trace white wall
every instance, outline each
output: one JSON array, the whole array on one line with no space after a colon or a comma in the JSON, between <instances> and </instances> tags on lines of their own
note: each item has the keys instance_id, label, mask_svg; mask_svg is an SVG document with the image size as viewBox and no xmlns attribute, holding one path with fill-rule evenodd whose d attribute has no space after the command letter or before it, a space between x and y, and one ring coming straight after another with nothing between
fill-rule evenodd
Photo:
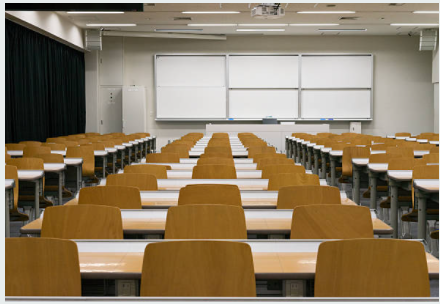
<instances>
[{"instance_id":1,"label":"white wall","mask_svg":"<svg viewBox=\"0 0 440 304\"><path fill-rule=\"evenodd\" d=\"M86 92L86 132L97 132L99 129L99 114L98 110L99 92L99 55L98 51L93 51L89 52L86 52L84 56L85 62L85 70Z\"/></svg>"},{"instance_id":2,"label":"white wall","mask_svg":"<svg viewBox=\"0 0 440 304\"><path fill-rule=\"evenodd\" d=\"M368 134L392 134L399 131L406 131L414 133L433 131L433 121L432 108L433 92L431 79L432 61L432 56L430 52L418 52L418 37L398 36L273 36L254 35L256 36L230 36L224 41L147 38L124 38L124 64L123 73L124 85L144 85L147 90L147 131L163 139L174 138L189 132L204 132L206 122L155 122L154 117L154 54L159 53L370 53L374 54L374 118L372 122L362 122L362 132ZM330 131L338 133L349 131L349 122L332 122Z\"/></svg>"},{"instance_id":3,"label":"white wall","mask_svg":"<svg viewBox=\"0 0 440 304\"><path fill-rule=\"evenodd\" d=\"M435 51L433 51L432 58L432 82L434 85L434 132L438 133L439 131L439 43L437 39L437 46Z\"/></svg>"},{"instance_id":4,"label":"white wall","mask_svg":"<svg viewBox=\"0 0 440 304\"><path fill-rule=\"evenodd\" d=\"M84 37L82 29L78 27L65 18L53 12L35 11L6 11L6 17L34 30L68 45L78 49L84 49Z\"/></svg>"}]
</instances>

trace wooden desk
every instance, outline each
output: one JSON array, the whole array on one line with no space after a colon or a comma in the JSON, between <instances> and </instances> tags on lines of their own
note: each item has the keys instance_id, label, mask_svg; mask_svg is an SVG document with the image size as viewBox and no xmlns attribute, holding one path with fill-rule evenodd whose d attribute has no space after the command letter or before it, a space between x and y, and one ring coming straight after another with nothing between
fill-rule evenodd
<instances>
[{"instance_id":1,"label":"wooden desk","mask_svg":"<svg viewBox=\"0 0 440 304\"><path fill-rule=\"evenodd\" d=\"M195 162L193 163L149 163L147 164L156 165L161 165L170 166L173 171L179 170L183 170L186 171L191 170L192 172L193 168L198 164ZM235 163L235 166L236 170L256 170L258 164L254 163ZM137 163L133 165L143 165L148 163L143 162L145 163Z\"/></svg>"},{"instance_id":2,"label":"wooden desk","mask_svg":"<svg viewBox=\"0 0 440 304\"><path fill-rule=\"evenodd\" d=\"M5 237L10 237L10 210L13 209L14 205L14 196L15 180L13 179L5 179Z\"/></svg>"},{"instance_id":3,"label":"wooden desk","mask_svg":"<svg viewBox=\"0 0 440 304\"><path fill-rule=\"evenodd\" d=\"M38 219L40 215L39 200L40 194L42 194L43 188L43 186L44 170L18 170L18 178L19 182L30 182L34 183L35 187L35 191L34 194L35 198L34 205L34 215L33 218L31 213L31 219Z\"/></svg>"},{"instance_id":4,"label":"wooden desk","mask_svg":"<svg viewBox=\"0 0 440 304\"><path fill-rule=\"evenodd\" d=\"M232 153L233 157L237 157L247 158L248 154L247 150L245 151L232 151ZM191 157L197 158L201 156L200 155L204 153L204 151L192 152L191 150L189 153L190 158Z\"/></svg>"},{"instance_id":5,"label":"wooden desk","mask_svg":"<svg viewBox=\"0 0 440 304\"><path fill-rule=\"evenodd\" d=\"M250 191L244 190L240 191L241 195L242 205L244 209L276 209L278 196L278 191L260 191L256 190ZM142 191L141 193L142 209L167 209L172 206L177 206L178 204L179 191L168 190L170 191ZM356 205L354 202L347 198L345 193L341 192L341 203L345 205ZM65 204L68 205L73 205L78 203L76 198Z\"/></svg>"},{"instance_id":6,"label":"wooden desk","mask_svg":"<svg viewBox=\"0 0 440 304\"><path fill-rule=\"evenodd\" d=\"M243 158L239 159L234 159L234 163L237 164L249 164L253 163L253 159L251 158ZM196 158L181 158L180 161L181 164L197 164L198 159Z\"/></svg>"},{"instance_id":7,"label":"wooden desk","mask_svg":"<svg viewBox=\"0 0 440 304\"><path fill-rule=\"evenodd\" d=\"M439 180L437 179L432 180L426 179L415 179L414 182L414 186L417 205L418 215L418 238L424 239L426 236L426 227L427 205L427 199L431 198L438 203L439 201Z\"/></svg>"},{"instance_id":8,"label":"wooden desk","mask_svg":"<svg viewBox=\"0 0 440 304\"><path fill-rule=\"evenodd\" d=\"M194 184L228 184L237 185L240 190L267 190L268 186L268 179L158 179L157 181L159 190L179 190L183 187ZM326 180L320 180L320 185L324 186L327 185ZM106 179L102 179L100 183L101 187L102 186L106 185Z\"/></svg>"},{"instance_id":9,"label":"wooden desk","mask_svg":"<svg viewBox=\"0 0 440 304\"><path fill-rule=\"evenodd\" d=\"M253 235L259 235L274 236L284 238L290 234L291 228L291 223L293 210L274 210L244 209L248 234ZM124 234L145 235L163 235L165 230L165 226L167 210L153 209L143 210L121 210L123 224ZM393 232L392 228L380 220L376 218L376 214L373 210L371 213L372 217L374 233L377 235L388 235ZM20 230L22 234L40 234L42 219L38 219L24 226Z\"/></svg>"}]
</instances>

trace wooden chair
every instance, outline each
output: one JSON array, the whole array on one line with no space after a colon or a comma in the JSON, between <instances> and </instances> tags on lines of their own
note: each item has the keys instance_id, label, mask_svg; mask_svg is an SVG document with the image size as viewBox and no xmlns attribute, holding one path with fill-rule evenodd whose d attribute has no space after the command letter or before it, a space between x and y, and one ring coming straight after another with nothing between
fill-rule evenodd
<instances>
[{"instance_id":1,"label":"wooden chair","mask_svg":"<svg viewBox=\"0 0 440 304\"><path fill-rule=\"evenodd\" d=\"M123 232L121 212L119 208L106 206L94 205L89 205L81 204L83 205L60 206L49 208L45 211L41 231L41 237L65 239L123 239Z\"/></svg>"},{"instance_id":2,"label":"wooden chair","mask_svg":"<svg viewBox=\"0 0 440 304\"><path fill-rule=\"evenodd\" d=\"M88 178L92 182L97 183L98 181L95 175L95 160L94 151L92 147L88 146L75 146L71 147L67 147L66 153L66 157L75 158L75 157L83 159L82 170L82 176Z\"/></svg>"},{"instance_id":3,"label":"wooden chair","mask_svg":"<svg viewBox=\"0 0 440 304\"><path fill-rule=\"evenodd\" d=\"M228 158L233 159L233 157L232 153L216 152L212 152L206 153L206 152L200 155L200 159L207 158Z\"/></svg>"},{"instance_id":4,"label":"wooden chair","mask_svg":"<svg viewBox=\"0 0 440 304\"><path fill-rule=\"evenodd\" d=\"M46 143L62 143L68 140L65 138L57 137L55 138L48 138L46 139Z\"/></svg>"},{"instance_id":5,"label":"wooden chair","mask_svg":"<svg viewBox=\"0 0 440 304\"><path fill-rule=\"evenodd\" d=\"M179 157L180 158L189 158L189 154L188 147L185 145L168 145L170 146L163 147L161 150L162 153L176 153Z\"/></svg>"},{"instance_id":6,"label":"wooden chair","mask_svg":"<svg viewBox=\"0 0 440 304\"><path fill-rule=\"evenodd\" d=\"M134 173L125 173L123 174L112 174L107 177L106 185L111 186L124 186L135 187L142 191L154 191L158 190L157 179L154 174Z\"/></svg>"},{"instance_id":7,"label":"wooden chair","mask_svg":"<svg viewBox=\"0 0 440 304\"><path fill-rule=\"evenodd\" d=\"M168 210L165 231L165 239L247 239L247 233L245 215L242 207L223 205L186 205L171 207Z\"/></svg>"},{"instance_id":8,"label":"wooden chair","mask_svg":"<svg viewBox=\"0 0 440 304\"><path fill-rule=\"evenodd\" d=\"M193 169L192 175L192 179L237 179L236 171L234 166L222 165L196 165Z\"/></svg>"},{"instance_id":9,"label":"wooden chair","mask_svg":"<svg viewBox=\"0 0 440 304\"><path fill-rule=\"evenodd\" d=\"M437 153L429 153L431 154L427 154L423 155L422 159L423 159L428 163L439 163L439 154Z\"/></svg>"},{"instance_id":10,"label":"wooden chair","mask_svg":"<svg viewBox=\"0 0 440 304\"><path fill-rule=\"evenodd\" d=\"M248 148L248 158L254 158L255 155L264 154L275 154L276 152L276 151L275 147L269 147L265 145L263 146L253 146Z\"/></svg>"},{"instance_id":11,"label":"wooden chair","mask_svg":"<svg viewBox=\"0 0 440 304\"><path fill-rule=\"evenodd\" d=\"M398 156L405 157L410 157L414 158L414 148L412 147L387 147L386 149L386 153L389 154L400 155Z\"/></svg>"},{"instance_id":12,"label":"wooden chair","mask_svg":"<svg viewBox=\"0 0 440 304\"><path fill-rule=\"evenodd\" d=\"M307 185L315 185L320 186L319 176L313 174L293 173L282 173L280 174L275 174L270 176L268 184L268 190L277 191L284 187L290 186Z\"/></svg>"},{"instance_id":13,"label":"wooden chair","mask_svg":"<svg viewBox=\"0 0 440 304\"><path fill-rule=\"evenodd\" d=\"M179 192L178 203L179 206L184 205L209 204L212 205L223 205L242 206L241 195L239 188L235 185L217 184L195 184L193 185L188 185L181 188Z\"/></svg>"},{"instance_id":14,"label":"wooden chair","mask_svg":"<svg viewBox=\"0 0 440 304\"><path fill-rule=\"evenodd\" d=\"M48 195L52 194L56 196L58 195L59 183L59 178L57 174L50 172L45 172L45 185L44 190ZM44 163L57 163L64 164L64 159L63 155L50 153L48 154L39 154L34 157L42 159ZM62 188L63 194L62 194L64 198L71 197L74 195L70 191L63 186Z\"/></svg>"},{"instance_id":15,"label":"wooden chair","mask_svg":"<svg viewBox=\"0 0 440 304\"><path fill-rule=\"evenodd\" d=\"M254 154L253 157L253 162L258 164L259 160L266 158L282 158L286 159L288 157L284 154L278 153L274 153L268 152L270 153L266 153Z\"/></svg>"},{"instance_id":16,"label":"wooden chair","mask_svg":"<svg viewBox=\"0 0 440 304\"><path fill-rule=\"evenodd\" d=\"M411 137L411 133L407 132L398 132L400 133L395 133L395 137Z\"/></svg>"},{"instance_id":17,"label":"wooden chair","mask_svg":"<svg viewBox=\"0 0 440 304\"><path fill-rule=\"evenodd\" d=\"M23 144L9 143L10 144L5 144L5 146L8 150L9 151L23 151L23 149L27 146Z\"/></svg>"},{"instance_id":18,"label":"wooden chair","mask_svg":"<svg viewBox=\"0 0 440 304\"><path fill-rule=\"evenodd\" d=\"M226 153L232 155L232 150L230 146L227 146L223 147L206 147L204 151L204 153Z\"/></svg>"},{"instance_id":19,"label":"wooden chair","mask_svg":"<svg viewBox=\"0 0 440 304\"><path fill-rule=\"evenodd\" d=\"M292 164L283 164L277 165L266 165L265 166L261 168L262 172L262 178L264 179L268 179L271 175L275 174L284 173L305 173L305 169L303 166L299 166Z\"/></svg>"},{"instance_id":20,"label":"wooden chair","mask_svg":"<svg viewBox=\"0 0 440 304\"><path fill-rule=\"evenodd\" d=\"M250 246L245 243L218 241L171 241L165 242L148 244L145 249L143 261L140 296L173 297L256 297L256 286L253 259Z\"/></svg>"},{"instance_id":21,"label":"wooden chair","mask_svg":"<svg viewBox=\"0 0 440 304\"><path fill-rule=\"evenodd\" d=\"M27 296L81 296L81 279L78 252L77 246L75 242L68 240L51 239L41 238L7 238L5 241L5 278L5 296L18 296L22 297Z\"/></svg>"},{"instance_id":22,"label":"wooden chair","mask_svg":"<svg viewBox=\"0 0 440 304\"><path fill-rule=\"evenodd\" d=\"M319 186L315 185L311 186L302 185L300 186L293 186L283 187L279 189L277 201L277 209L293 209L299 206L304 205L313 205L317 204L322 205L324 204L339 205L341 204L341 198L339 189L337 187L323 186Z\"/></svg>"},{"instance_id":23,"label":"wooden chair","mask_svg":"<svg viewBox=\"0 0 440 304\"><path fill-rule=\"evenodd\" d=\"M401 297L405 298L430 296L430 287L425 249L421 242L387 239L361 239L357 240L346 240L325 242L320 245L318 251L315 279L315 297Z\"/></svg>"},{"instance_id":24,"label":"wooden chair","mask_svg":"<svg viewBox=\"0 0 440 304\"><path fill-rule=\"evenodd\" d=\"M23 141L19 142L19 144L23 144L27 146L28 147L38 147L42 145L42 143L38 141Z\"/></svg>"},{"instance_id":25,"label":"wooden chair","mask_svg":"<svg viewBox=\"0 0 440 304\"><path fill-rule=\"evenodd\" d=\"M7 148L4 149L6 149L5 152L5 162L10 159L12 158L11 155L10 156L7 152Z\"/></svg>"},{"instance_id":26,"label":"wooden chair","mask_svg":"<svg viewBox=\"0 0 440 304\"><path fill-rule=\"evenodd\" d=\"M180 159L179 154L175 153L151 153L153 154L148 154L146 157L146 163L180 163Z\"/></svg>"},{"instance_id":27,"label":"wooden chair","mask_svg":"<svg viewBox=\"0 0 440 304\"><path fill-rule=\"evenodd\" d=\"M39 154L46 154L51 153L51 149L50 147L38 146L26 146L23 150L23 157L34 157Z\"/></svg>"},{"instance_id":28,"label":"wooden chair","mask_svg":"<svg viewBox=\"0 0 440 304\"><path fill-rule=\"evenodd\" d=\"M212 139L219 138L224 138L229 139L229 134L227 133L213 133L211 137Z\"/></svg>"},{"instance_id":29,"label":"wooden chair","mask_svg":"<svg viewBox=\"0 0 440 304\"><path fill-rule=\"evenodd\" d=\"M66 145L63 143L44 143L40 146L44 147L48 147L52 150L50 151L59 151L66 150Z\"/></svg>"},{"instance_id":30,"label":"wooden chair","mask_svg":"<svg viewBox=\"0 0 440 304\"><path fill-rule=\"evenodd\" d=\"M271 165L295 165L295 163L293 159L291 159L280 157L269 157L267 158L263 158L258 160L257 166L257 170L262 170L262 168Z\"/></svg>"},{"instance_id":31,"label":"wooden chair","mask_svg":"<svg viewBox=\"0 0 440 304\"><path fill-rule=\"evenodd\" d=\"M79 195L78 204L86 204L97 205L112 206L117 207L121 209L142 209L140 193L139 189L135 187L119 186L97 186L95 187L90 187L82 188Z\"/></svg>"},{"instance_id":32,"label":"wooden chair","mask_svg":"<svg viewBox=\"0 0 440 304\"><path fill-rule=\"evenodd\" d=\"M362 238L374 238L373 228L370 210L367 207L332 204L325 205L319 205L297 206L294 210L292 219L291 234L291 239L339 239Z\"/></svg>"},{"instance_id":33,"label":"wooden chair","mask_svg":"<svg viewBox=\"0 0 440 304\"><path fill-rule=\"evenodd\" d=\"M124 167L124 174L131 173L138 173L149 174L153 175L158 179L167 179L167 170L171 170L171 166L161 165L150 165L146 164L148 165L129 165Z\"/></svg>"},{"instance_id":34,"label":"wooden chair","mask_svg":"<svg viewBox=\"0 0 440 304\"><path fill-rule=\"evenodd\" d=\"M235 163L233 159L234 158L221 158L211 157L213 158L207 157L209 158L201 158L197 161L197 165L223 165L234 166L235 168Z\"/></svg>"},{"instance_id":35,"label":"wooden chair","mask_svg":"<svg viewBox=\"0 0 440 304\"><path fill-rule=\"evenodd\" d=\"M10 221L27 221L29 220L29 216L27 214L21 213L18 209L19 186L18 174L16 166L6 165L5 168L5 179L13 179L15 182L15 186L13 191L14 193L14 203L13 208L9 210L10 216Z\"/></svg>"},{"instance_id":36,"label":"wooden chair","mask_svg":"<svg viewBox=\"0 0 440 304\"><path fill-rule=\"evenodd\" d=\"M439 154L439 147L434 147L430 149L430 154Z\"/></svg>"},{"instance_id":37,"label":"wooden chair","mask_svg":"<svg viewBox=\"0 0 440 304\"><path fill-rule=\"evenodd\" d=\"M66 141L62 143L66 146L66 150L69 147L74 147L79 146L79 143L75 141Z\"/></svg>"},{"instance_id":38,"label":"wooden chair","mask_svg":"<svg viewBox=\"0 0 440 304\"><path fill-rule=\"evenodd\" d=\"M352 177L352 159L355 158L369 158L370 154L370 148L368 147L346 147L343 149L342 164L342 176L347 177Z\"/></svg>"}]
</instances>

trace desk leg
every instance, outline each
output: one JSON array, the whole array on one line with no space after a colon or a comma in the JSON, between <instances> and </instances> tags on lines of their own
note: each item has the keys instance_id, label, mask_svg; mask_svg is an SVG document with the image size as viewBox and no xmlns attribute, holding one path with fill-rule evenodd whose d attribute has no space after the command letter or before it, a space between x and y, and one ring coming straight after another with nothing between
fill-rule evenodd
<instances>
[{"instance_id":1,"label":"desk leg","mask_svg":"<svg viewBox=\"0 0 440 304\"><path fill-rule=\"evenodd\" d=\"M106 178L105 173L106 166L107 160L106 162L106 158L104 155L103 160L103 178L105 179Z\"/></svg>"},{"instance_id":2,"label":"desk leg","mask_svg":"<svg viewBox=\"0 0 440 304\"><path fill-rule=\"evenodd\" d=\"M417 233L418 235L418 239L426 239L426 214L427 210L426 203L427 200L425 196L421 195L417 195L418 211L418 229Z\"/></svg>"},{"instance_id":3,"label":"desk leg","mask_svg":"<svg viewBox=\"0 0 440 304\"><path fill-rule=\"evenodd\" d=\"M307 170L306 166L307 166L306 160L307 152L306 154L306 150L303 146L301 149L302 149L302 164Z\"/></svg>"},{"instance_id":4,"label":"desk leg","mask_svg":"<svg viewBox=\"0 0 440 304\"><path fill-rule=\"evenodd\" d=\"M307 147L306 146L307 162L307 168L308 170L312 170L312 153L311 153L309 148Z\"/></svg>"},{"instance_id":5,"label":"desk leg","mask_svg":"<svg viewBox=\"0 0 440 304\"><path fill-rule=\"evenodd\" d=\"M132 152L131 154L132 150L132 147L128 147L128 165L131 165L131 156Z\"/></svg>"},{"instance_id":6,"label":"desk leg","mask_svg":"<svg viewBox=\"0 0 440 304\"><path fill-rule=\"evenodd\" d=\"M370 173L370 209L378 210L377 209L377 178L375 174L374 173Z\"/></svg>"},{"instance_id":7,"label":"desk leg","mask_svg":"<svg viewBox=\"0 0 440 304\"><path fill-rule=\"evenodd\" d=\"M116 163L117 153L113 153L112 158L112 166L113 174L117 173L116 172Z\"/></svg>"},{"instance_id":8,"label":"desk leg","mask_svg":"<svg viewBox=\"0 0 440 304\"><path fill-rule=\"evenodd\" d=\"M321 158L322 164L321 169L322 167L321 172L321 177L322 179L326 179L327 178L326 173L327 175L326 169L327 171L327 163L326 159L325 154L321 153Z\"/></svg>"},{"instance_id":9,"label":"desk leg","mask_svg":"<svg viewBox=\"0 0 440 304\"><path fill-rule=\"evenodd\" d=\"M336 186L336 160L334 158L330 157L331 176L331 186Z\"/></svg>"},{"instance_id":10,"label":"desk leg","mask_svg":"<svg viewBox=\"0 0 440 304\"><path fill-rule=\"evenodd\" d=\"M137 156L138 150L138 146L133 147L135 148L134 157L134 161L137 162Z\"/></svg>"},{"instance_id":11,"label":"desk leg","mask_svg":"<svg viewBox=\"0 0 440 304\"><path fill-rule=\"evenodd\" d=\"M398 184L394 181L390 179L389 182L390 189L391 195L390 222L393 229L393 238L397 239L398 237Z\"/></svg>"},{"instance_id":12,"label":"desk leg","mask_svg":"<svg viewBox=\"0 0 440 304\"><path fill-rule=\"evenodd\" d=\"M12 200L13 202L13 190L6 190L5 193L5 198L6 196L5 203L5 237L10 237L10 206Z\"/></svg>"},{"instance_id":13,"label":"desk leg","mask_svg":"<svg viewBox=\"0 0 440 304\"><path fill-rule=\"evenodd\" d=\"M61 206L63 201L62 197L63 183L63 176L64 172L62 171L59 172L59 177L58 194L58 205L60 205Z\"/></svg>"},{"instance_id":14,"label":"desk leg","mask_svg":"<svg viewBox=\"0 0 440 304\"><path fill-rule=\"evenodd\" d=\"M125 153L125 149L121 151L121 168L123 171L124 167Z\"/></svg>"},{"instance_id":15,"label":"desk leg","mask_svg":"<svg viewBox=\"0 0 440 304\"><path fill-rule=\"evenodd\" d=\"M38 181L35 181L35 191L34 212L34 220L39 218L40 216L39 198L40 192L40 180L36 180Z\"/></svg>"},{"instance_id":16,"label":"desk leg","mask_svg":"<svg viewBox=\"0 0 440 304\"><path fill-rule=\"evenodd\" d=\"M314 149L313 148L314 160L314 164L313 173L318 175L319 173L319 156L318 152Z\"/></svg>"},{"instance_id":17,"label":"desk leg","mask_svg":"<svg viewBox=\"0 0 440 304\"><path fill-rule=\"evenodd\" d=\"M78 165L80 166L77 166L77 191L79 194L79 192L82 187L82 165Z\"/></svg>"},{"instance_id":18,"label":"desk leg","mask_svg":"<svg viewBox=\"0 0 440 304\"><path fill-rule=\"evenodd\" d=\"M359 167L358 167L355 165L352 166L353 178L353 199L355 203L359 205L360 203L360 172Z\"/></svg>"}]
</instances>

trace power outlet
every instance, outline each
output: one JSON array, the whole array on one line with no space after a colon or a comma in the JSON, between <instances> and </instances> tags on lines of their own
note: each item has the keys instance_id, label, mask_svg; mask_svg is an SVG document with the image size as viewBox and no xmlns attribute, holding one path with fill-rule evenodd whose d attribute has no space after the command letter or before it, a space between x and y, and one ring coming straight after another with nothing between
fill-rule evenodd
<instances>
[{"instance_id":1,"label":"power outlet","mask_svg":"<svg viewBox=\"0 0 440 304\"><path fill-rule=\"evenodd\" d=\"M117 280L116 289L116 295L119 297L126 297L137 296L138 292L137 291L137 285L135 280Z\"/></svg>"},{"instance_id":2,"label":"power outlet","mask_svg":"<svg viewBox=\"0 0 440 304\"><path fill-rule=\"evenodd\" d=\"M306 294L305 289L305 285L306 287L305 281L301 280L286 280L285 282L284 280L283 292L284 296L289 297L305 297Z\"/></svg>"}]
</instances>

